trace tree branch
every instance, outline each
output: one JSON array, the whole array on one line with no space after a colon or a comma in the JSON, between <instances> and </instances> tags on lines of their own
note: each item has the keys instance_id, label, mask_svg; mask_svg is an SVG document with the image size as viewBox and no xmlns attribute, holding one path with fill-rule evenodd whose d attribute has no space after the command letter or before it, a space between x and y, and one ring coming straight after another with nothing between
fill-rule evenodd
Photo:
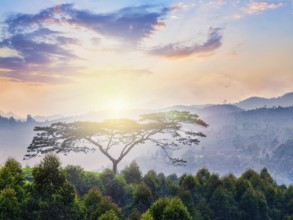
<instances>
[{"instance_id":1,"label":"tree branch","mask_svg":"<svg viewBox=\"0 0 293 220\"><path fill-rule=\"evenodd\" d=\"M112 162L115 161L117 160L113 158L107 151L102 148L104 147L90 138L86 138L86 140L98 147L101 152L102 153L109 158Z\"/></svg>"},{"instance_id":2,"label":"tree branch","mask_svg":"<svg viewBox=\"0 0 293 220\"><path fill-rule=\"evenodd\" d=\"M111 146L112 142L112 141L114 137L115 133L113 130L111 135L110 138L110 139L105 150L107 152L108 152L112 145Z\"/></svg>"}]
</instances>

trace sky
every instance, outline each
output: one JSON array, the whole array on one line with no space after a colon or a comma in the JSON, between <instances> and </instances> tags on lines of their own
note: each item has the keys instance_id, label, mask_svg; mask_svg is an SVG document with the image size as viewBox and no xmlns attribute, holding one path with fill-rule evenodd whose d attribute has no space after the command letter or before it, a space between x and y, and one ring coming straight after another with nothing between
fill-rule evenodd
<instances>
[{"instance_id":1,"label":"sky","mask_svg":"<svg viewBox=\"0 0 293 220\"><path fill-rule=\"evenodd\" d=\"M128 0L119 1L87 0L72 1L62 0L45 1L41 0L0 0L0 111L5 112L11 111L20 116L28 114L37 115L50 115L54 114L73 115L114 108L156 109L174 105L186 105L229 102L233 103L252 96L276 97L293 90L293 0L187 0L183 1L167 0L146 1Z\"/></svg>"}]
</instances>

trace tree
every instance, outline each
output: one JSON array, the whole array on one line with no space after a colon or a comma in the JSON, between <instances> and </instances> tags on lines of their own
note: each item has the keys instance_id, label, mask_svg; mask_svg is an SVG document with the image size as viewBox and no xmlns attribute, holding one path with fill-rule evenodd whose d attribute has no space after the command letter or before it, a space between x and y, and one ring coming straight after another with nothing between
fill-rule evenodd
<instances>
[{"instance_id":1,"label":"tree","mask_svg":"<svg viewBox=\"0 0 293 220\"><path fill-rule=\"evenodd\" d=\"M182 159L172 156L172 151L180 149L185 146L191 146L199 143L198 137L206 137L203 133L194 131L186 128L183 124L198 125L206 127L209 126L197 116L188 112L172 111L166 112L154 113L141 115L138 121L127 119L107 119L102 122L91 122L55 123L50 126L42 127L35 127L34 130L38 132L28 148L25 159L31 158L43 153L53 152L57 153L82 152L86 153L97 149L111 161L113 165L113 171L116 175L117 170L117 166L122 159L135 147L148 141L153 143L162 149L165 154L167 161L174 165L185 165L186 161ZM121 151L118 154L113 152L114 147L120 147Z\"/></svg>"},{"instance_id":2,"label":"tree","mask_svg":"<svg viewBox=\"0 0 293 220\"><path fill-rule=\"evenodd\" d=\"M25 180L24 173L23 175L21 164L14 159L9 157L6 161L3 167L0 167L0 219L21 219L26 212L26 204L30 197L30 195L26 193Z\"/></svg>"},{"instance_id":3,"label":"tree","mask_svg":"<svg viewBox=\"0 0 293 220\"><path fill-rule=\"evenodd\" d=\"M175 219L186 220L190 220L192 219L187 209L179 198L172 198L169 203L164 210L163 215L164 216L163 218L164 220Z\"/></svg>"},{"instance_id":4,"label":"tree","mask_svg":"<svg viewBox=\"0 0 293 220\"><path fill-rule=\"evenodd\" d=\"M67 179L75 188L79 196L82 197L92 188L99 188L101 191L103 188L103 186L101 178L91 172L87 172L83 170L84 169L79 166L71 165L65 166L65 170L67 178Z\"/></svg>"},{"instance_id":5,"label":"tree","mask_svg":"<svg viewBox=\"0 0 293 220\"><path fill-rule=\"evenodd\" d=\"M99 217L98 220L119 220L118 216L117 215L113 210L110 210L106 212Z\"/></svg>"},{"instance_id":6,"label":"tree","mask_svg":"<svg viewBox=\"0 0 293 220\"><path fill-rule=\"evenodd\" d=\"M116 215L120 215L117 205L112 202L109 197L103 197L99 190L95 189L91 189L85 196L83 200L84 204L86 208L86 219L88 219L92 220L97 219L104 214L112 210ZM105 216L104 215L103 219L108 219L105 217L110 215L110 213Z\"/></svg>"},{"instance_id":7,"label":"tree","mask_svg":"<svg viewBox=\"0 0 293 220\"><path fill-rule=\"evenodd\" d=\"M141 212L145 212L150 206L152 201L152 193L149 187L144 183L141 183L137 185L135 190L134 193L134 202L133 206L139 211Z\"/></svg>"},{"instance_id":8,"label":"tree","mask_svg":"<svg viewBox=\"0 0 293 220\"><path fill-rule=\"evenodd\" d=\"M66 177L69 182L74 186L78 194L79 195L83 195L87 192L85 188L85 184L86 185L84 180L85 180L84 176L85 176L83 168L82 168L79 166L69 165L65 167Z\"/></svg>"},{"instance_id":9,"label":"tree","mask_svg":"<svg viewBox=\"0 0 293 220\"><path fill-rule=\"evenodd\" d=\"M283 203L284 201L283 206L283 212L286 216L286 219L293 219L293 185L290 185L286 191L284 192Z\"/></svg>"},{"instance_id":10,"label":"tree","mask_svg":"<svg viewBox=\"0 0 293 220\"><path fill-rule=\"evenodd\" d=\"M122 174L125 180L128 184L133 183L133 184L137 184L141 181L142 177L141 172L139 168L139 167L135 161L132 162L132 163L123 170L122 169Z\"/></svg>"},{"instance_id":11,"label":"tree","mask_svg":"<svg viewBox=\"0 0 293 220\"><path fill-rule=\"evenodd\" d=\"M150 219L163 220L175 219L186 220L191 220L191 217L186 208L180 199L175 197L170 199L165 198L161 198L154 203L148 210L148 211L143 214L141 219L145 219L146 220Z\"/></svg>"},{"instance_id":12,"label":"tree","mask_svg":"<svg viewBox=\"0 0 293 220\"><path fill-rule=\"evenodd\" d=\"M221 186L219 186L213 193L210 200L210 206L214 212L215 218L215 219L219 220L224 219L222 220L229 219L239 219L240 216L238 214L239 212L237 208L235 200L234 200L232 192L228 191L228 190Z\"/></svg>"},{"instance_id":13,"label":"tree","mask_svg":"<svg viewBox=\"0 0 293 220\"><path fill-rule=\"evenodd\" d=\"M31 186L31 192L32 198L29 204L30 215L25 219L82 219L82 213L80 205L77 200L75 191L73 186L67 181L65 171L61 169L61 163L58 157L52 154L47 154L43 159L39 165L33 168L33 182Z\"/></svg>"},{"instance_id":14,"label":"tree","mask_svg":"<svg viewBox=\"0 0 293 220\"><path fill-rule=\"evenodd\" d=\"M153 170L151 170L147 172L143 178L143 182L149 187L152 193L153 198L156 199L159 197L159 188L160 182L155 171Z\"/></svg>"},{"instance_id":15,"label":"tree","mask_svg":"<svg viewBox=\"0 0 293 220\"><path fill-rule=\"evenodd\" d=\"M10 188L6 188L1 191L0 192L0 219L9 219L14 220L21 219L22 210L21 203L18 199L16 193L14 189Z\"/></svg>"},{"instance_id":16,"label":"tree","mask_svg":"<svg viewBox=\"0 0 293 220\"><path fill-rule=\"evenodd\" d=\"M141 217L141 220L154 220L154 217L153 219L152 215L150 211L145 212Z\"/></svg>"},{"instance_id":17,"label":"tree","mask_svg":"<svg viewBox=\"0 0 293 220\"><path fill-rule=\"evenodd\" d=\"M239 204L240 209L241 209L243 214L242 219L261 220L269 219L268 212L268 208L266 200L262 192L259 192L252 189L248 189L243 195Z\"/></svg>"}]
</instances>

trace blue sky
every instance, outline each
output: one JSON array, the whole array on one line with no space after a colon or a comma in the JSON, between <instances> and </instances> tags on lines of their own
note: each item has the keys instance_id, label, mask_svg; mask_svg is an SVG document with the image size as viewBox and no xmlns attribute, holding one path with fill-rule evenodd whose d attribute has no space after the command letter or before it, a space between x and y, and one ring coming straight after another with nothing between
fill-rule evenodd
<instances>
[{"instance_id":1,"label":"blue sky","mask_svg":"<svg viewBox=\"0 0 293 220\"><path fill-rule=\"evenodd\" d=\"M0 78L2 111L13 111L21 115L30 114L76 114L93 110L105 109L117 103L125 108L157 108L180 104L220 103L224 100L234 102L252 96L274 97L293 90L293 65L291 60L293 49L293 4L291 0L260 1L254 0L233 0L137 1L133 0L121 1L108 1L86 0L80 1L2 0L0 10Z\"/></svg>"}]
</instances>

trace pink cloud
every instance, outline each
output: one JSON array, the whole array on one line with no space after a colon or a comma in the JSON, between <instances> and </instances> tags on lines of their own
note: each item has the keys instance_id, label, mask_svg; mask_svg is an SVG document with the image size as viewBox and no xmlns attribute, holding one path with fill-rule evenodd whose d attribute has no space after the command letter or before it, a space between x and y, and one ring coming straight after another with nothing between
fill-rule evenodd
<instances>
[{"instance_id":1,"label":"pink cloud","mask_svg":"<svg viewBox=\"0 0 293 220\"><path fill-rule=\"evenodd\" d=\"M266 2L250 2L247 6L247 7L244 11L249 14L254 14L259 12L268 10L269 9L275 9L280 7L284 4L281 3L277 4L271 3L273 4L270 4Z\"/></svg>"}]
</instances>

